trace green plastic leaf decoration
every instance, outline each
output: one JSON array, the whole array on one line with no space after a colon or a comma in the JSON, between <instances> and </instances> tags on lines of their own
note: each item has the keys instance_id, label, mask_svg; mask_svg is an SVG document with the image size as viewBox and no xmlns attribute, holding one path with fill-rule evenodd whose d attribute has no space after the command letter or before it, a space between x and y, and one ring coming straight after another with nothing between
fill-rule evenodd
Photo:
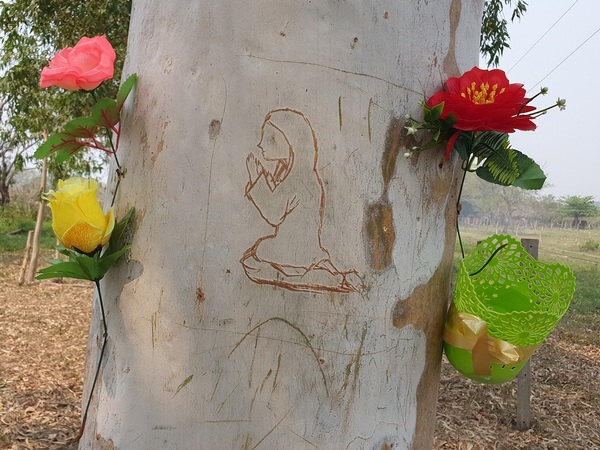
<instances>
[{"instance_id":1,"label":"green plastic leaf decoration","mask_svg":"<svg viewBox=\"0 0 600 450\"><path fill-rule=\"evenodd\" d=\"M104 254L100 259L98 263L98 275L100 275L100 280L110 268L113 265L133 246L127 245L122 248L113 252Z\"/></svg>"},{"instance_id":2,"label":"green plastic leaf decoration","mask_svg":"<svg viewBox=\"0 0 600 450\"><path fill-rule=\"evenodd\" d=\"M68 133L65 132L52 135L47 139L45 143L40 146L33 156L38 159L42 159L54 152L58 152L57 163L63 162L70 157L73 153L86 146L86 143L80 141Z\"/></svg>"},{"instance_id":3,"label":"green plastic leaf decoration","mask_svg":"<svg viewBox=\"0 0 600 450\"><path fill-rule=\"evenodd\" d=\"M110 129L119 122L120 118L117 102L113 99L103 98L97 102L92 111L92 116L91 118L96 125Z\"/></svg>"},{"instance_id":4,"label":"green plastic leaf decoration","mask_svg":"<svg viewBox=\"0 0 600 450\"><path fill-rule=\"evenodd\" d=\"M87 139L92 139L97 129L97 127L92 118L81 117L74 119L66 124L63 132L53 134L38 148L34 154L35 159L42 159L53 153L57 153L56 161L59 164L67 160L73 154L88 145Z\"/></svg>"},{"instance_id":5,"label":"green plastic leaf decoration","mask_svg":"<svg viewBox=\"0 0 600 450\"><path fill-rule=\"evenodd\" d=\"M537 163L527 156L515 149L510 148L506 150L510 153L511 160L506 165L500 158L501 151L489 157L483 165L476 170L477 175L482 179L488 182L505 186L512 185L523 189L532 190L541 189L545 183L546 177L543 171ZM513 170L516 165L516 171Z\"/></svg>"},{"instance_id":6,"label":"green plastic leaf decoration","mask_svg":"<svg viewBox=\"0 0 600 450\"><path fill-rule=\"evenodd\" d=\"M440 117L443 111L444 106L444 102L443 102L431 108L427 107L424 108L424 121L427 122L433 122L439 120Z\"/></svg>"},{"instance_id":7,"label":"green plastic leaf decoration","mask_svg":"<svg viewBox=\"0 0 600 450\"><path fill-rule=\"evenodd\" d=\"M516 150L512 150L515 151L519 174L512 184L514 186L529 190L534 190L541 189L545 183L546 177L543 171L537 163L527 156Z\"/></svg>"},{"instance_id":8,"label":"green plastic leaf decoration","mask_svg":"<svg viewBox=\"0 0 600 450\"><path fill-rule=\"evenodd\" d=\"M37 280L53 278L70 278L90 280L89 274L78 262L70 261L63 261L53 264L48 267L38 270L36 277Z\"/></svg>"},{"instance_id":9,"label":"green plastic leaf decoration","mask_svg":"<svg viewBox=\"0 0 600 450\"><path fill-rule=\"evenodd\" d=\"M472 154L480 160L482 160L492 155L497 152L510 147L508 134L505 133L488 131L476 134L472 146Z\"/></svg>"},{"instance_id":10,"label":"green plastic leaf decoration","mask_svg":"<svg viewBox=\"0 0 600 450\"><path fill-rule=\"evenodd\" d=\"M64 142L61 146L55 148L54 150L57 150L57 154L55 159L57 164L61 164L67 160L75 153L81 149L87 147L86 143L74 140Z\"/></svg>"},{"instance_id":11,"label":"green plastic leaf decoration","mask_svg":"<svg viewBox=\"0 0 600 450\"><path fill-rule=\"evenodd\" d=\"M88 117L80 117L72 120L67 123L64 127L64 134L66 134L72 138L92 138L96 134L97 130L97 125L93 119Z\"/></svg>"},{"instance_id":12,"label":"green plastic leaf decoration","mask_svg":"<svg viewBox=\"0 0 600 450\"><path fill-rule=\"evenodd\" d=\"M135 208L131 208L128 212L119 222L114 225L113 231L110 238L108 247L105 254L110 254L118 250L125 231L130 221L133 217L135 213Z\"/></svg>"},{"instance_id":13,"label":"green plastic leaf decoration","mask_svg":"<svg viewBox=\"0 0 600 450\"><path fill-rule=\"evenodd\" d=\"M486 181L497 184L507 186L513 184L519 175L517 160L515 152L510 148L502 147L500 148L496 148L485 160L482 166L477 168L476 172L478 176Z\"/></svg>"},{"instance_id":14,"label":"green plastic leaf decoration","mask_svg":"<svg viewBox=\"0 0 600 450\"><path fill-rule=\"evenodd\" d=\"M116 101L118 111L120 111L126 99L136 83L137 79L137 75L134 73L128 77L119 90Z\"/></svg>"},{"instance_id":15,"label":"green plastic leaf decoration","mask_svg":"<svg viewBox=\"0 0 600 450\"><path fill-rule=\"evenodd\" d=\"M454 145L454 150L458 153L460 157L463 161L467 161L470 156L470 151L472 143L472 134L470 133L461 132L459 136Z\"/></svg>"},{"instance_id":16,"label":"green plastic leaf decoration","mask_svg":"<svg viewBox=\"0 0 600 450\"><path fill-rule=\"evenodd\" d=\"M68 136L61 133L57 133L52 135L38 148L34 154L35 159L43 159L48 156L49 156L55 146L62 144L61 143L64 139L68 139Z\"/></svg>"}]
</instances>

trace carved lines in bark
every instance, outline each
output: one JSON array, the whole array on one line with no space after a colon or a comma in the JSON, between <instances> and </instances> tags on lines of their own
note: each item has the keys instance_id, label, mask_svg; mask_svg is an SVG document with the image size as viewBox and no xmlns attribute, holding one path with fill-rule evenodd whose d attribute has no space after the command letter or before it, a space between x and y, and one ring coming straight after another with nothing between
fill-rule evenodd
<instances>
[{"instance_id":1,"label":"carved lines in bark","mask_svg":"<svg viewBox=\"0 0 600 450\"><path fill-rule=\"evenodd\" d=\"M248 182L245 189L245 196L254 205L260 216L272 229L271 233L258 238L252 246L246 250L240 261L248 278L258 284L274 285L291 291L357 293L366 287L356 269L340 270L333 261L329 251L323 244L321 236L325 206L325 192L323 182L317 168L319 151L316 133L308 118L300 111L288 108L273 109L266 114L260 130L259 155L250 152L246 159Z\"/></svg>"}]
</instances>

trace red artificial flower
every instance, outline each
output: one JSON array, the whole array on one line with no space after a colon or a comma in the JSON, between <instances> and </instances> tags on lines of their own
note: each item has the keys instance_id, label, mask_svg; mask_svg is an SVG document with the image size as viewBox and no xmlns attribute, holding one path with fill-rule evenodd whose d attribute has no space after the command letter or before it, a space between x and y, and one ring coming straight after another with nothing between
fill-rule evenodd
<instances>
[{"instance_id":1,"label":"red artificial flower","mask_svg":"<svg viewBox=\"0 0 600 450\"><path fill-rule=\"evenodd\" d=\"M42 69L40 87L56 86L70 90L93 90L104 81L113 77L114 71L114 63L116 56L113 48L105 36L97 36L92 38L83 37L74 47L68 47L62 50L51 59L48 66Z\"/></svg>"},{"instance_id":2,"label":"red artificial flower","mask_svg":"<svg viewBox=\"0 0 600 450\"><path fill-rule=\"evenodd\" d=\"M534 130L536 126L528 113L534 111L535 107L527 105L529 98L525 98L526 92L522 84L509 83L505 73L501 69L485 70L475 67L461 76L448 79L445 85L446 89L435 94L427 101L427 106L432 108L444 102L443 110L440 117L444 119L453 114L456 121L453 127L458 130L467 131L494 131L506 133L511 133L517 130Z\"/></svg>"}]
</instances>

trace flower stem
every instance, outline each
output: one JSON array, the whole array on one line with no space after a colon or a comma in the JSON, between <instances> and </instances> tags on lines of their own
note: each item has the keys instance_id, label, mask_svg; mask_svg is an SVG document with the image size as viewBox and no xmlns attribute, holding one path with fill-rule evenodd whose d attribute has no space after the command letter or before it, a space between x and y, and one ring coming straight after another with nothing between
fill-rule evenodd
<instances>
[{"instance_id":1,"label":"flower stem","mask_svg":"<svg viewBox=\"0 0 600 450\"><path fill-rule=\"evenodd\" d=\"M118 169L122 168L121 167L120 163L117 156L116 149L115 151L113 146L113 153L115 161L115 162L117 165ZM112 139L110 142L112 148Z\"/></svg>"},{"instance_id":2,"label":"flower stem","mask_svg":"<svg viewBox=\"0 0 600 450\"><path fill-rule=\"evenodd\" d=\"M492 260L497 253L504 248L508 246L508 244L504 244L500 246L492 253L492 254L485 263L480 269L473 273L470 273L469 276L474 276L478 274L485 269L485 268Z\"/></svg>"},{"instance_id":3,"label":"flower stem","mask_svg":"<svg viewBox=\"0 0 600 450\"><path fill-rule=\"evenodd\" d=\"M117 150L114 145L112 139L111 131L109 128L105 128L106 135L112 151L118 169L122 169L116 153ZM97 104L98 100L94 90L90 91L90 92L95 102L96 102Z\"/></svg>"},{"instance_id":4,"label":"flower stem","mask_svg":"<svg viewBox=\"0 0 600 450\"><path fill-rule=\"evenodd\" d=\"M461 207L460 201L465 181L468 172L474 160L474 156L472 154L466 163L463 163L463 174L461 182L457 199L457 210L456 223L457 235L461 252L462 257L464 260L465 256L464 249L459 226L459 218Z\"/></svg>"},{"instance_id":5,"label":"flower stem","mask_svg":"<svg viewBox=\"0 0 600 450\"><path fill-rule=\"evenodd\" d=\"M108 333L107 329L105 313L102 298L99 280L94 280L97 289L99 302L102 316L103 330L103 338L100 353L88 399L86 405L82 418L82 422L79 433L73 440L73 442L78 442L82 436L84 431L91 402L101 367L106 346Z\"/></svg>"},{"instance_id":6,"label":"flower stem","mask_svg":"<svg viewBox=\"0 0 600 450\"><path fill-rule=\"evenodd\" d=\"M121 173L118 169L117 174L117 180L113 196L111 202L111 207L113 206L116 199L116 197L121 180Z\"/></svg>"},{"instance_id":7,"label":"flower stem","mask_svg":"<svg viewBox=\"0 0 600 450\"><path fill-rule=\"evenodd\" d=\"M558 106L559 105L555 104L541 110L533 112L533 113L529 115L533 118L535 118L546 113L548 111Z\"/></svg>"}]
</instances>

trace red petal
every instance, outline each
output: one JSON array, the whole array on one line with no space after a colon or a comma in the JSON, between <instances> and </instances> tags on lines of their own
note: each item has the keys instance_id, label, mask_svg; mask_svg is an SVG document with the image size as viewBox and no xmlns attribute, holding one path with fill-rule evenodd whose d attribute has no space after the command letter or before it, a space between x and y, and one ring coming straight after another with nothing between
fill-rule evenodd
<instances>
[{"instance_id":1,"label":"red petal","mask_svg":"<svg viewBox=\"0 0 600 450\"><path fill-rule=\"evenodd\" d=\"M452 151L454 147L454 145L460 135L460 131L457 131L449 138L446 149L445 154L445 159L448 160Z\"/></svg>"}]
</instances>

